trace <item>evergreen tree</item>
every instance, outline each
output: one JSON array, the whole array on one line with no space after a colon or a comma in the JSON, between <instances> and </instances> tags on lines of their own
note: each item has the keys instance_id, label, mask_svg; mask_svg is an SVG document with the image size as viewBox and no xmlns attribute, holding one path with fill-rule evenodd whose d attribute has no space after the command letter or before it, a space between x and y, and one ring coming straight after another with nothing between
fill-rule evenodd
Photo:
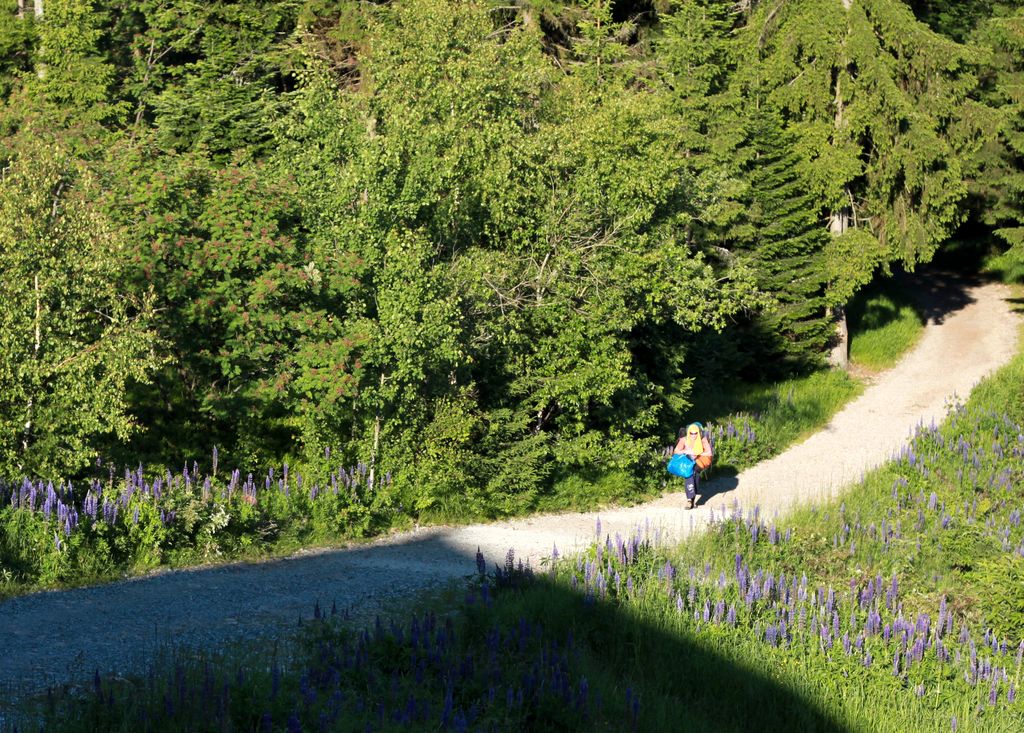
<instances>
[{"instance_id":1,"label":"evergreen tree","mask_svg":"<svg viewBox=\"0 0 1024 733\"><path fill-rule=\"evenodd\" d=\"M986 66L981 94L982 101L998 112L998 134L987 138L976 159L977 171L970 187L979 200L979 218L1010 246L994 264L1024 280L1024 8L1004 16L992 18L980 27L977 36L978 41L993 50Z\"/></svg>"},{"instance_id":2,"label":"evergreen tree","mask_svg":"<svg viewBox=\"0 0 1024 733\"><path fill-rule=\"evenodd\" d=\"M281 94L290 87L288 42L294 30L300 3L295 0L260 0L175 3L118 0L110 5L108 29L112 53L119 59L123 69L119 84L119 96L133 107L135 123L150 122L162 148L169 150L204 150L220 159L229 159L232 153L259 157L271 137L270 129Z\"/></svg>"},{"instance_id":3,"label":"evergreen tree","mask_svg":"<svg viewBox=\"0 0 1024 733\"><path fill-rule=\"evenodd\" d=\"M832 331L825 293L826 275L823 259L828 246L828 235L815 212L817 208L802 174L804 168L795 147L795 135L785 130L777 114L769 110L754 109L747 120L749 162L745 168L750 187L748 217L751 233L749 238L738 243L738 250L750 258L759 289L770 295L775 302L758 320L754 333L761 334L759 361L763 368L765 361L783 373L817 363Z\"/></svg>"},{"instance_id":4,"label":"evergreen tree","mask_svg":"<svg viewBox=\"0 0 1024 733\"><path fill-rule=\"evenodd\" d=\"M759 3L743 33L741 71L747 99L778 109L795 135L818 213L826 214L832 237L824 257L829 284L828 297L837 307L841 341L832 358L837 363L846 363L844 302L862 285L870 280L875 269L899 260L909 267L927 260L960 218L959 204L965 193L953 130L974 80L970 67L971 56L965 48L928 30L897 0L810 0L798 3Z\"/></svg>"}]
</instances>

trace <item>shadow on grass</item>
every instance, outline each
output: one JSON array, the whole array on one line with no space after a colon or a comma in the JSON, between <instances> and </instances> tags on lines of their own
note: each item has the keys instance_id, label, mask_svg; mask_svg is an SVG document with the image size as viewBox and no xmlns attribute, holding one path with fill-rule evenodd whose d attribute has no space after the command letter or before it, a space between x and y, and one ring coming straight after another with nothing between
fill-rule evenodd
<instances>
[{"instance_id":1,"label":"shadow on grass","mask_svg":"<svg viewBox=\"0 0 1024 733\"><path fill-rule=\"evenodd\" d=\"M683 633L670 633L662 625L639 618L635 608L626 610L612 602L596 601L543 578L514 597L498 599L490 620L504 626L514 626L520 618L543 624L551 639L575 638L580 651L575 671L586 678L590 689L600 691L607 710L589 724L570 727L579 730L701 731L841 731L847 729L821 707L779 679L773 679L752 666L724 656L705 641L716 633L702 634L693 630L692 618ZM634 720L627 703L639 698L638 715ZM548 730L541 721L529 730Z\"/></svg>"},{"instance_id":2,"label":"shadow on grass","mask_svg":"<svg viewBox=\"0 0 1024 733\"><path fill-rule=\"evenodd\" d=\"M668 596L660 610L656 592L641 607L600 600L544 576L520 572L491 575L498 591L485 592L473 581L458 615L442 607L370 625L367 632L328 623L310 623L307 609L303 652L279 671L275 655L241 667L237 660L199 659L190 651L170 655L156 668L137 677L105 677L83 687L79 697L48 696L47 731L131 731L138 724L151 731L276 730L367 731L433 730L530 731L840 731L846 728L789 684L736 653L730 659L712 647L715 632L698 632L689 620L667 629L666 617L677 613ZM657 583L634 568L637 583ZM463 558L472 576L473 562Z\"/></svg>"}]
</instances>

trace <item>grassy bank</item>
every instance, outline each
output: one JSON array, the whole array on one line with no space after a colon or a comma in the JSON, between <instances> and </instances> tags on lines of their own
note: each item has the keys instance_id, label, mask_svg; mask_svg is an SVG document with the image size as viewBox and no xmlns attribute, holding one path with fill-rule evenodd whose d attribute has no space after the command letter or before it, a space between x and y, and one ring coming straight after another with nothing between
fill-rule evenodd
<instances>
[{"instance_id":1,"label":"grassy bank","mask_svg":"<svg viewBox=\"0 0 1024 733\"><path fill-rule=\"evenodd\" d=\"M848 310L848 320L850 331L850 360L855 365L874 371L894 366L904 354L916 344L923 332L924 318L904 288L890 278L871 285L858 293L853 299Z\"/></svg>"}]
</instances>

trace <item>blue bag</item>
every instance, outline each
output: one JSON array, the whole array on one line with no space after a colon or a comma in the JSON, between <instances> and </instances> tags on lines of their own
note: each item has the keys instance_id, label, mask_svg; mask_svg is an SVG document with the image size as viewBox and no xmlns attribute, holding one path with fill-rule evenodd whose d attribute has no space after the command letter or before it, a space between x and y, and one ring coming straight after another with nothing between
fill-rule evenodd
<instances>
[{"instance_id":1,"label":"blue bag","mask_svg":"<svg viewBox=\"0 0 1024 733\"><path fill-rule=\"evenodd\" d=\"M668 473L685 478L689 478L693 476L695 464L694 460L688 454L680 453L672 456L668 463L667 467Z\"/></svg>"}]
</instances>

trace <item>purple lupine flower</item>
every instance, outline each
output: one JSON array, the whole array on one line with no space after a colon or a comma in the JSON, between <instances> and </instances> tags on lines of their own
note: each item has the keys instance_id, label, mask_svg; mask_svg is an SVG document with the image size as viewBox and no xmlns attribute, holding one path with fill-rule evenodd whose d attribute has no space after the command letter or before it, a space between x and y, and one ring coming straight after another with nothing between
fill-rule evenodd
<instances>
[{"instance_id":1,"label":"purple lupine flower","mask_svg":"<svg viewBox=\"0 0 1024 733\"><path fill-rule=\"evenodd\" d=\"M729 612L725 618L725 622L730 626L736 626L736 604L730 602L729 607Z\"/></svg>"}]
</instances>

